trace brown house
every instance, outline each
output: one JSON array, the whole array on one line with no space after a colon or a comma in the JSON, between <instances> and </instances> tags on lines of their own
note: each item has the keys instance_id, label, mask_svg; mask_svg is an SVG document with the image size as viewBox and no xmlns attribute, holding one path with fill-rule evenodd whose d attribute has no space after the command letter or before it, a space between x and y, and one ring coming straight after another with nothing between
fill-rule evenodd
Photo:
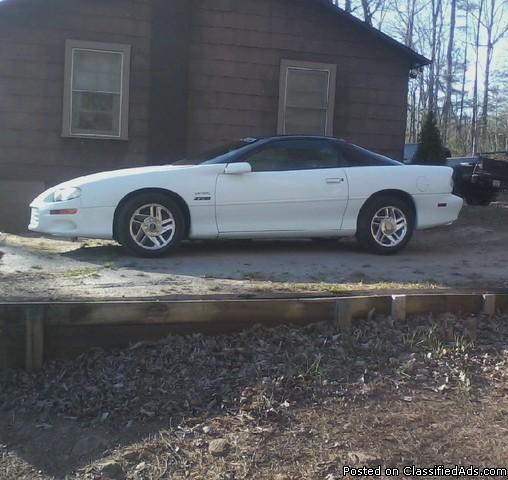
<instances>
[{"instance_id":1,"label":"brown house","mask_svg":"<svg viewBox=\"0 0 508 480\"><path fill-rule=\"evenodd\" d=\"M387 155L401 158L405 134L408 78L411 70L427 64L428 60L324 0L2 0L0 6L0 229L24 229L28 219L28 201L45 188L75 176L102 170L169 162L185 155L240 137L292 133L326 134L341 137Z\"/></svg>"}]
</instances>

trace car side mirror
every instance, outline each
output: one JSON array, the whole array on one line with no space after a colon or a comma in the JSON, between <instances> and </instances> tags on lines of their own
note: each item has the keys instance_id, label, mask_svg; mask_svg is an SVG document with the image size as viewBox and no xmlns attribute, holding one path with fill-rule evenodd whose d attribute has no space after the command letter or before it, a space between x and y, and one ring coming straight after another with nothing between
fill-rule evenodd
<instances>
[{"instance_id":1,"label":"car side mirror","mask_svg":"<svg viewBox=\"0 0 508 480\"><path fill-rule=\"evenodd\" d=\"M252 168L250 164L246 162L241 162L237 163L232 163L228 164L225 168L224 173L230 175L236 175L250 173L252 172Z\"/></svg>"}]
</instances>

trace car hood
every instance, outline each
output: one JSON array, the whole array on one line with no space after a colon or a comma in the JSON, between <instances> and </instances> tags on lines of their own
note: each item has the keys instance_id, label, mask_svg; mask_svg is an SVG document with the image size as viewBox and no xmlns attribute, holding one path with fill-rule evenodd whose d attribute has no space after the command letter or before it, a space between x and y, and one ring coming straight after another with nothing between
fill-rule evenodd
<instances>
[{"instance_id":1,"label":"car hood","mask_svg":"<svg viewBox=\"0 0 508 480\"><path fill-rule=\"evenodd\" d=\"M198 167L194 165L162 165L156 166L140 167L116 170L97 173L76 178L65 182L56 186L55 188L70 187L81 187L106 180L110 180L114 179L155 174L160 174L175 171L187 170Z\"/></svg>"},{"instance_id":2,"label":"car hood","mask_svg":"<svg viewBox=\"0 0 508 480\"><path fill-rule=\"evenodd\" d=\"M32 202L32 205L42 202L50 202L55 191L62 188L77 187L83 191L82 199L86 197L86 203L92 204L94 198L98 200L100 196L103 200L105 195L109 201L114 201L114 193L126 193L123 191L140 187L144 187L157 184L157 180L170 178L175 174L180 173L184 175L194 169L203 167L192 165L162 165L157 166L142 167L123 169L98 173L75 178L71 180L58 184L42 193Z\"/></svg>"}]
</instances>

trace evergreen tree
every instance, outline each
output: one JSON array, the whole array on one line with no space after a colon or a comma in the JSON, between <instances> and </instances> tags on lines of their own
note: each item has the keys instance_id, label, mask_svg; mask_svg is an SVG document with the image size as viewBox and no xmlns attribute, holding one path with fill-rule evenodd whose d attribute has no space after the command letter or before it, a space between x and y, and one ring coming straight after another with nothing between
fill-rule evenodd
<instances>
[{"instance_id":1,"label":"evergreen tree","mask_svg":"<svg viewBox=\"0 0 508 480\"><path fill-rule=\"evenodd\" d=\"M439 130L434 112L431 110L426 114L419 137L419 145L413 160L413 163L418 164L441 165L446 164L447 151L443 145L442 138Z\"/></svg>"}]
</instances>

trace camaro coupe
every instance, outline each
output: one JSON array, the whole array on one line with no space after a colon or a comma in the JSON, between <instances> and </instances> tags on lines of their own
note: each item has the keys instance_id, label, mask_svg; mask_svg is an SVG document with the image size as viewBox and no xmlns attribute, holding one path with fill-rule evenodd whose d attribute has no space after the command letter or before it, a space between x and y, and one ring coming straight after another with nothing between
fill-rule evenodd
<instances>
[{"instance_id":1,"label":"camaro coupe","mask_svg":"<svg viewBox=\"0 0 508 480\"><path fill-rule=\"evenodd\" d=\"M453 194L452 169L447 167L406 165L336 138L300 136L281 136L266 138L249 138L193 158L182 160L174 164L121 170L90 175L66 182L46 191L33 201L30 230L56 236L114 239L136 254L149 257L159 256L174 250L183 239L328 238L354 236L369 250L383 254L395 253L407 245L415 229L424 229L452 223L456 220L463 204L463 200Z\"/></svg>"}]
</instances>

